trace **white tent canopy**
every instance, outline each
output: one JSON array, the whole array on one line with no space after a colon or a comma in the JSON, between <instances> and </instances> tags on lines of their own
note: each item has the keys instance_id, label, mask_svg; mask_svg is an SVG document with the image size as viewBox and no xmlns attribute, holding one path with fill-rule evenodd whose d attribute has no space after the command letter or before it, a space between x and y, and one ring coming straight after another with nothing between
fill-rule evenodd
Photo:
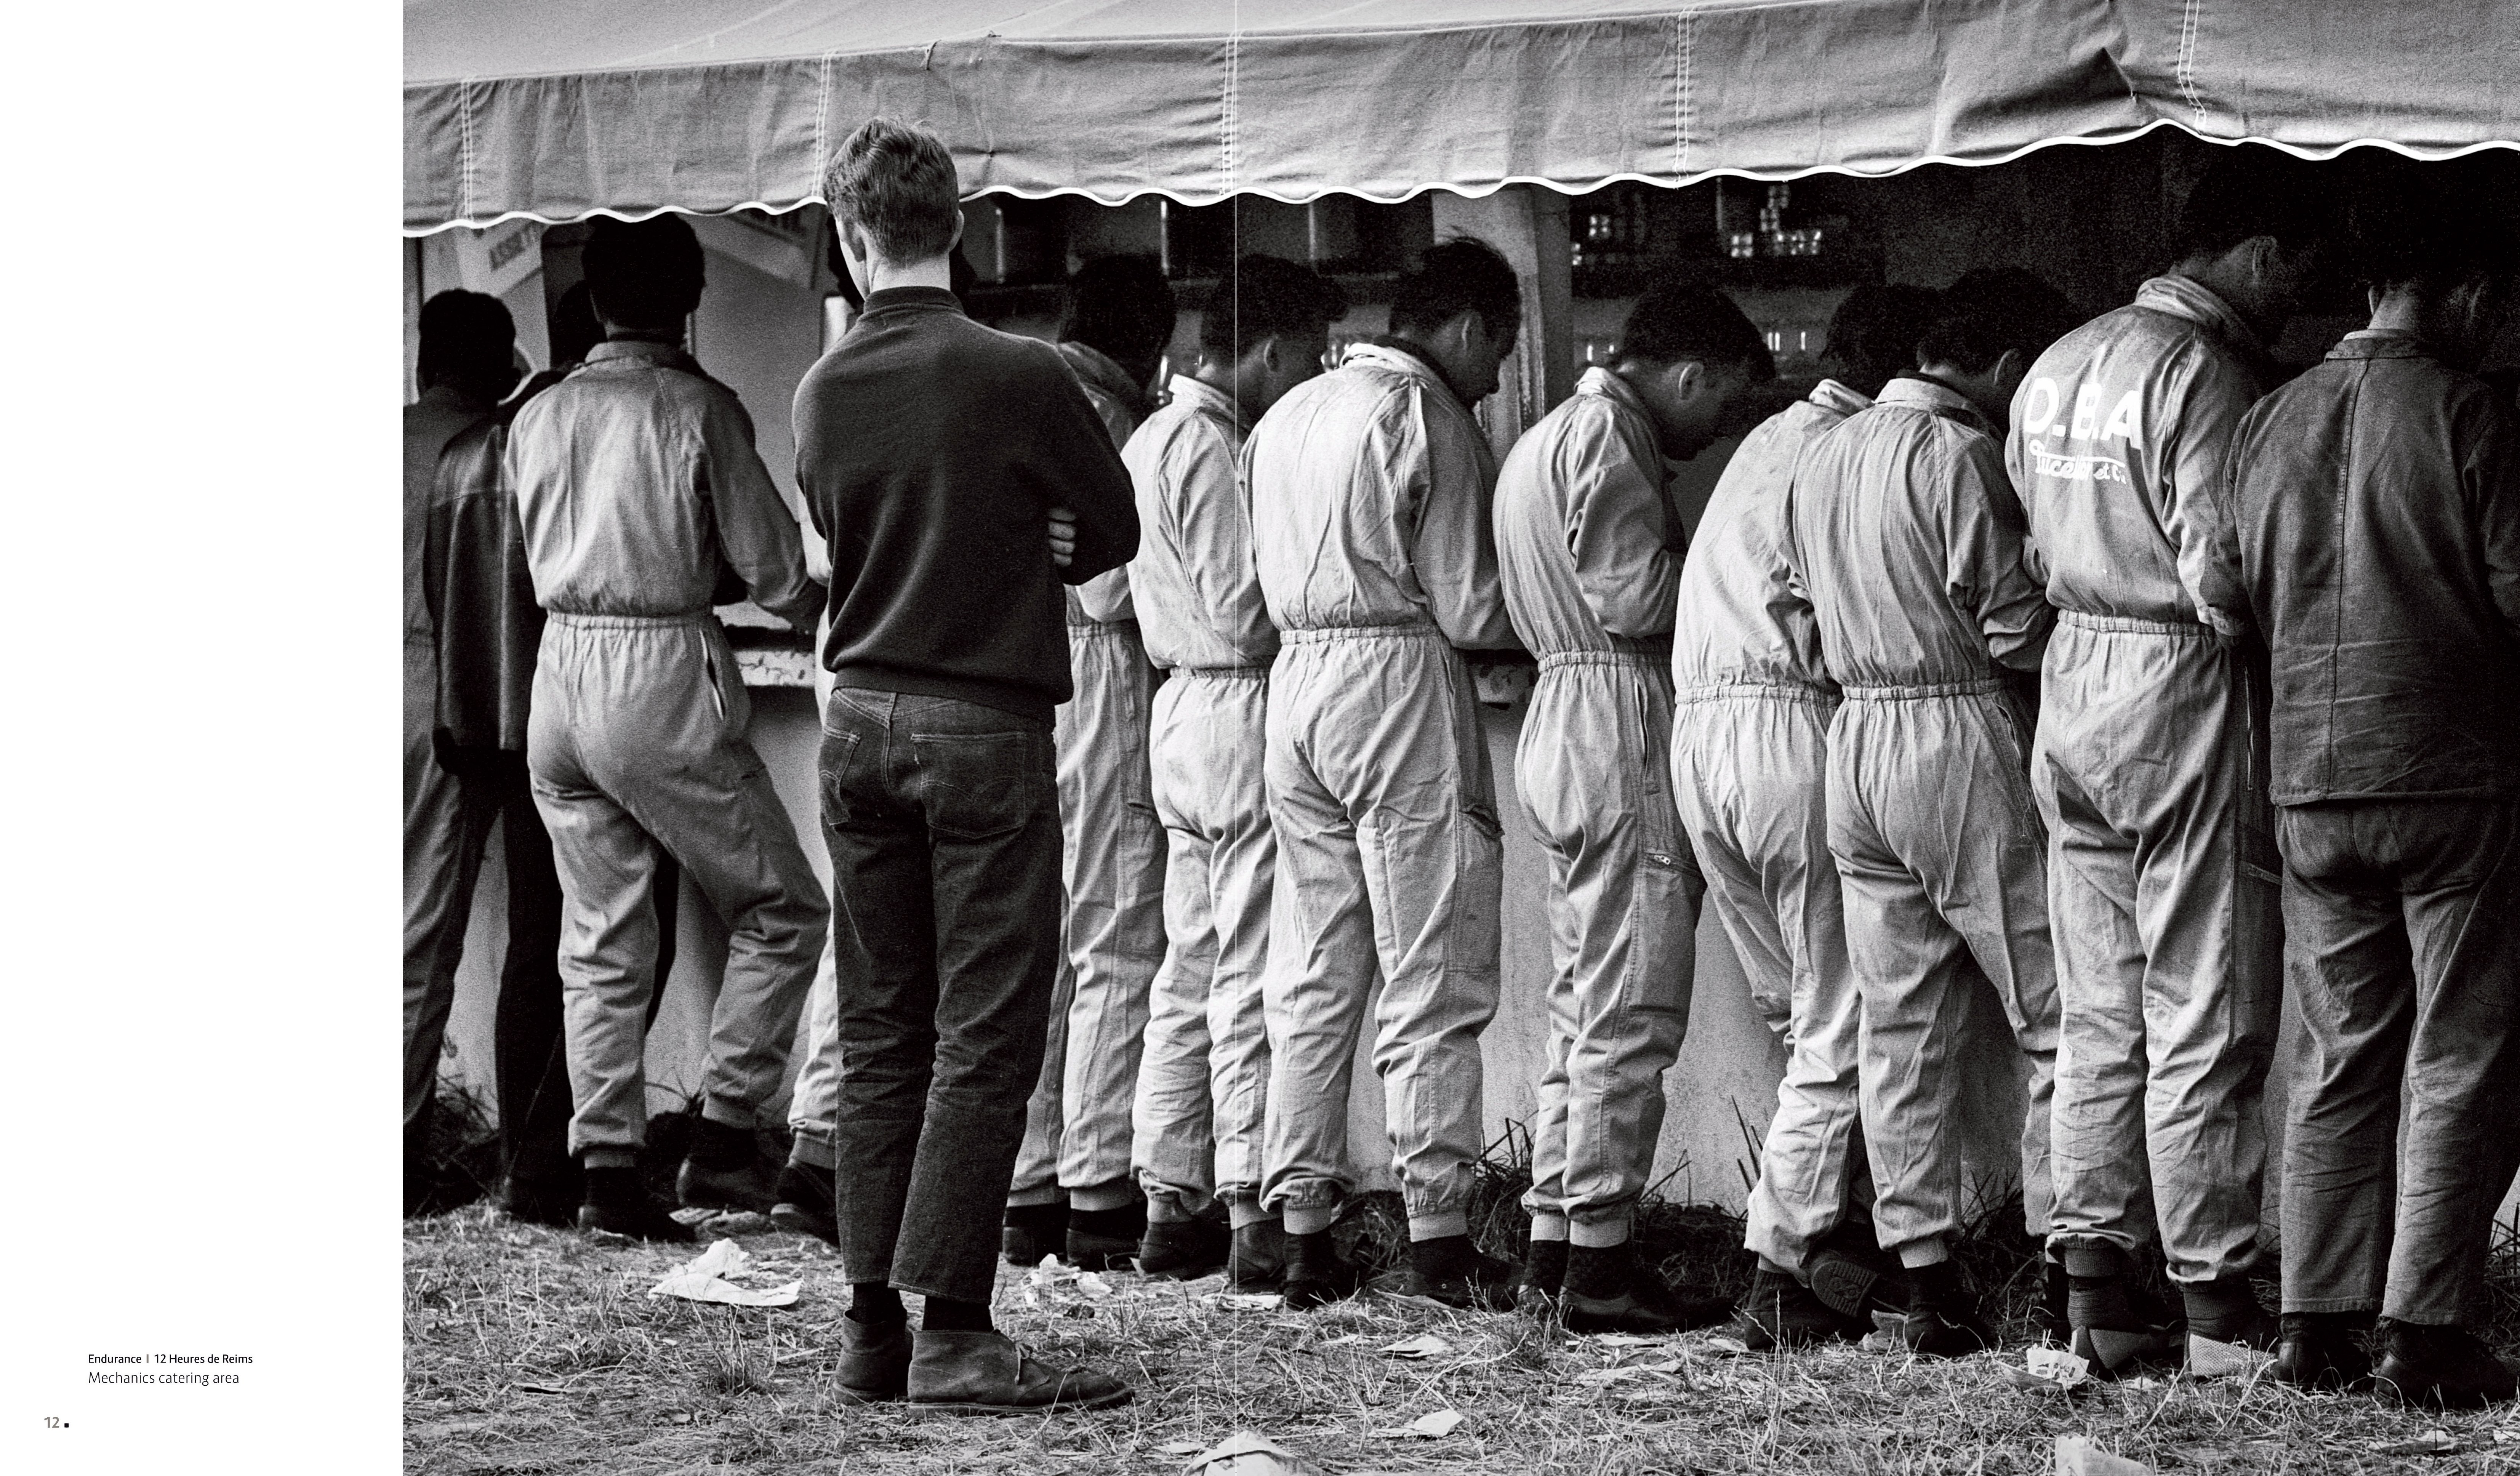
<instances>
[{"instance_id":1,"label":"white tent canopy","mask_svg":"<svg viewBox=\"0 0 2520 1476\"><path fill-rule=\"evenodd\" d=\"M2520 140L2520 6L2501 0L2304 5L2291 0L1715 0L1684 7L1598 0L1552 8L1528 0L405 0L405 231L506 220L793 207L819 199L819 164L855 124L876 113L925 120L952 146L968 192L1076 193L1113 203L1148 192L1198 204L1247 191L1296 202L1337 191L1389 201L1437 186L1475 196L1517 181L1581 192L1620 178L1677 184L1720 173L1775 178L1821 170L1883 174L1931 160L1991 163L2050 142L2114 140L2167 122L2217 140L2262 139L2312 156L2369 141L2435 157Z\"/></svg>"}]
</instances>

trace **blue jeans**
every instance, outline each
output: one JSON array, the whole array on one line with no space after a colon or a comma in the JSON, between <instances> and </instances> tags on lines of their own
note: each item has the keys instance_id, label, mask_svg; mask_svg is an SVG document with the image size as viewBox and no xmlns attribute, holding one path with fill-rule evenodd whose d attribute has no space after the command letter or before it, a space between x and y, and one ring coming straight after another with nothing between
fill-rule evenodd
<instances>
[{"instance_id":1,"label":"blue jeans","mask_svg":"<svg viewBox=\"0 0 2520 1476\"><path fill-rule=\"evenodd\" d=\"M1061 844L1050 726L960 700L839 687L826 707L821 772L823 814L833 872L840 1085L833 1141L840 1248L847 1277L961 1301L987 1302L993 1289L1000 1222L1024 1126L1026 1102L1040 1068L1059 943Z\"/></svg>"}]
</instances>

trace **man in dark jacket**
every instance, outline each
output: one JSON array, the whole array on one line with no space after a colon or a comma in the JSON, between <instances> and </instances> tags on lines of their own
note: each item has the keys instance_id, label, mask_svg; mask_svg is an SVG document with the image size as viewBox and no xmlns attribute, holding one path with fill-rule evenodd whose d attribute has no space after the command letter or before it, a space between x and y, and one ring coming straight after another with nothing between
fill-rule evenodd
<instances>
[{"instance_id":1,"label":"man in dark jacket","mask_svg":"<svg viewBox=\"0 0 2520 1476\"><path fill-rule=\"evenodd\" d=\"M2373 317L2317 366L2259 404L2241 425L2229 459L2230 557L2272 657L2272 757L2289 979L2310 1046L2292 1080L2281 1200L2283 1317L2276 1374L2304 1386L2355 1382L2368 1365L2357 1336L2377 1311L2387 1319L2377 1384L2408 1402L2464 1405L2513 1397L2513 1376L2473 1333L2487 1312L2483 1275L2494 1212L2512 1169L2515 1080L2520 1080L2520 429L2473 370L2494 337L2511 286L2509 238L2447 196L2376 202L2361 222ZM2401 1091L2410 1104L2401 1144Z\"/></svg>"},{"instance_id":2,"label":"man in dark jacket","mask_svg":"<svg viewBox=\"0 0 2520 1476\"><path fill-rule=\"evenodd\" d=\"M1080 584L1133 556L1139 532L1129 475L1058 350L972 324L950 292L948 254L960 232L956 170L942 144L927 131L876 118L840 146L825 180L849 272L866 293L864 313L800 384L796 404L799 484L832 557L831 629L820 657L833 675L822 760L824 817L837 905L839 1094L834 1136L838 1240L852 1294L838 1381L846 1396L966 1413L1102 1407L1131 1397L1116 1378L1042 1364L994 1329L989 1315L1002 1213L1042 1051L1058 953L1061 847L1053 755L1052 713L1072 692L1060 583ZM925 1297L922 1327L909 1334L899 1290Z\"/></svg>"}]
</instances>

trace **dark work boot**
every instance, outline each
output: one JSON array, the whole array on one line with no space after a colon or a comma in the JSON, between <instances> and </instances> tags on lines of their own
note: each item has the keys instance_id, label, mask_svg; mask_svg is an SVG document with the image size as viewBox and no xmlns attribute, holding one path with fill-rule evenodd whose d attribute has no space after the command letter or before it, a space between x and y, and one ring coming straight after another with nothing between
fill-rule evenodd
<instances>
[{"instance_id":1,"label":"dark work boot","mask_svg":"<svg viewBox=\"0 0 2520 1476\"><path fill-rule=\"evenodd\" d=\"M1955 1263L1947 1261L1908 1270L1912 1296L1900 1336L1912 1353L1924 1357L1957 1358L1998 1347L1998 1340L1984 1320Z\"/></svg>"},{"instance_id":2,"label":"dark work boot","mask_svg":"<svg viewBox=\"0 0 2520 1476\"><path fill-rule=\"evenodd\" d=\"M1568 1242L1564 1240L1533 1240L1527 1242L1526 1256L1515 1283L1515 1305L1517 1310L1536 1316L1554 1311L1562 1290L1569 1254Z\"/></svg>"},{"instance_id":3,"label":"dark work boot","mask_svg":"<svg viewBox=\"0 0 2520 1476\"><path fill-rule=\"evenodd\" d=\"M2033 1334L2041 1343L2070 1344L2072 1337L2070 1275L2062 1259L2052 1250L2043 1256L2041 1265L2043 1276L2041 1296L2028 1313Z\"/></svg>"},{"instance_id":4,"label":"dark work boot","mask_svg":"<svg viewBox=\"0 0 2520 1476\"><path fill-rule=\"evenodd\" d=\"M835 1178L832 1170L791 1160L780 1173L769 1217L774 1225L792 1233L808 1234L836 1246L837 1242Z\"/></svg>"},{"instance_id":5,"label":"dark work boot","mask_svg":"<svg viewBox=\"0 0 2520 1476\"><path fill-rule=\"evenodd\" d=\"M906 1317L896 1317L878 1321L861 1321L846 1313L840 1319L841 1348L834 1371L839 1399L848 1404L886 1403L905 1399L914 1344Z\"/></svg>"},{"instance_id":6,"label":"dark work boot","mask_svg":"<svg viewBox=\"0 0 2520 1476\"><path fill-rule=\"evenodd\" d=\"M2371 1373L2371 1361L2364 1344L2375 1320L2371 1313L2281 1314L2279 1339L2272 1371L2275 1380L2310 1391L2348 1391L2367 1386Z\"/></svg>"},{"instance_id":7,"label":"dark work boot","mask_svg":"<svg viewBox=\"0 0 2520 1476\"><path fill-rule=\"evenodd\" d=\"M1805 1347L1827 1342L1857 1339L1872 1329L1869 1321L1848 1318L1825 1304L1792 1275L1761 1268L1756 1271L1750 1290L1736 1309L1732 1332L1752 1352Z\"/></svg>"},{"instance_id":8,"label":"dark work boot","mask_svg":"<svg viewBox=\"0 0 2520 1476\"><path fill-rule=\"evenodd\" d=\"M1279 1219L1248 1222L1232 1230L1227 1262L1228 1282L1236 1292L1263 1294L1282 1291L1289 1254L1287 1237Z\"/></svg>"},{"instance_id":9,"label":"dark work boot","mask_svg":"<svg viewBox=\"0 0 2520 1476\"><path fill-rule=\"evenodd\" d=\"M1037 1360L999 1331L932 1331L923 1327L912 1336L913 1353L906 1373L907 1399L915 1413L1030 1415L1097 1409L1127 1403L1134 1395L1129 1386L1113 1376L1089 1369L1067 1367Z\"/></svg>"},{"instance_id":10,"label":"dark work boot","mask_svg":"<svg viewBox=\"0 0 2520 1476\"><path fill-rule=\"evenodd\" d=\"M1170 1279L1195 1279L1225 1267L1232 1238L1226 1227L1211 1219L1193 1218L1180 1221L1148 1221L1136 1251L1137 1270L1151 1277Z\"/></svg>"},{"instance_id":11,"label":"dark work boot","mask_svg":"<svg viewBox=\"0 0 2520 1476\"><path fill-rule=\"evenodd\" d=\"M696 1238L692 1230L672 1219L666 1208L648 1196L635 1168L589 1168L585 1171L586 1199L577 1212L577 1225L581 1230L663 1243L690 1243Z\"/></svg>"},{"instance_id":12,"label":"dark work boot","mask_svg":"<svg viewBox=\"0 0 2520 1476\"><path fill-rule=\"evenodd\" d=\"M2105 1379L2130 1375L2146 1368L2162 1371L2176 1368L2183 1349L2175 1329L2145 1320L2132 1301L2130 1268L2126 1256L2116 1245L2076 1243L2063 1247L2062 1264L2067 1273L2067 1309L2071 1352L2087 1361L2095 1374Z\"/></svg>"},{"instance_id":13,"label":"dark work boot","mask_svg":"<svg viewBox=\"0 0 2520 1476\"><path fill-rule=\"evenodd\" d=\"M2424 1408L2468 1409L2513 1400L2515 1392L2514 1372L2469 1330L2453 1326L2434 1326L2387 1320L2381 1324L2385 1353L2372 1376L2374 1392L2383 1399Z\"/></svg>"},{"instance_id":14,"label":"dark work boot","mask_svg":"<svg viewBox=\"0 0 2520 1476\"><path fill-rule=\"evenodd\" d=\"M1027 1268L1039 1265L1044 1258L1063 1250L1069 1208L1063 1200L1045 1204L1009 1206L1003 1211L1002 1255L1009 1264Z\"/></svg>"},{"instance_id":15,"label":"dark work boot","mask_svg":"<svg viewBox=\"0 0 2520 1476\"><path fill-rule=\"evenodd\" d=\"M776 1200L775 1175L761 1159L752 1129L732 1127L701 1116L696 1123L691 1147L676 1176L676 1195L683 1207L766 1213Z\"/></svg>"},{"instance_id":16,"label":"dark work boot","mask_svg":"<svg viewBox=\"0 0 2520 1476\"><path fill-rule=\"evenodd\" d=\"M1306 1311L1354 1295L1361 1279L1357 1268L1336 1253L1328 1230L1315 1233L1286 1235L1287 1257L1282 1282L1283 1307L1290 1311Z\"/></svg>"},{"instance_id":17,"label":"dark work boot","mask_svg":"<svg viewBox=\"0 0 2520 1476\"><path fill-rule=\"evenodd\" d=\"M1673 1288L1656 1270L1637 1260L1631 1243L1609 1248L1572 1247L1559 1303L1559 1315L1567 1331L1579 1333L1620 1332L1650 1335L1716 1325L1728 1319L1732 1310L1723 1298L1693 1290L1686 1294Z\"/></svg>"},{"instance_id":18,"label":"dark work boot","mask_svg":"<svg viewBox=\"0 0 2520 1476\"><path fill-rule=\"evenodd\" d=\"M1134 1200L1124 1207L1105 1210L1079 1210L1070 1205L1064 1241L1065 1260L1084 1271L1128 1270L1148 1230L1143 1200Z\"/></svg>"},{"instance_id":19,"label":"dark work boot","mask_svg":"<svg viewBox=\"0 0 2520 1476\"><path fill-rule=\"evenodd\" d=\"M1869 1329L1874 1312L1901 1312L1908 1307L1911 1293L1908 1275L1885 1256L1861 1259L1835 1246L1824 1246L1814 1253L1804 1270L1809 1291L1822 1304L1850 1321Z\"/></svg>"},{"instance_id":20,"label":"dark work boot","mask_svg":"<svg viewBox=\"0 0 2520 1476\"><path fill-rule=\"evenodd\" d=\"M1382 1284L1401 1295L1426 1298L1462 1310L1505 1312L1513 1309L1517 1267L1476 1251L1466 1234L1411 1242L1407 1265L1396 1278Z\"/></svg>"}]
</instances>

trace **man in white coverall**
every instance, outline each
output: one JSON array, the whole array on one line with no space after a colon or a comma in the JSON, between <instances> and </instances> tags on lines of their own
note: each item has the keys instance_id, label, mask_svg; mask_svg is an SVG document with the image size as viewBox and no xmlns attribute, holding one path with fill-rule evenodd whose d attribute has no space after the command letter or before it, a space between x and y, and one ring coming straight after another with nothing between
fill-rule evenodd
<instances>
[{"instance_id":1,"label":"man in white coverall","mask_svg":"<svg viewBox=\"0 0 2520 1476\"><path fill-rule=\"evenodd\" d=\"M1552 968L1548 993L1548 1060L1531 1125L1533 1185L1523 1199L1532 1216L1525 1284L1536 1297L1554 1298L1569 1331L1657 1333L1723 1319L1720 1297L1680 1295L1631 1250L1635 1204L1649 1183L1664 1108L1662 1078L1685 1039L1693 974L1693 935L1704 885L1672 803L1668 761L1673 706L1669 678L1670 628L1687 538L1667 486L1664 459L1689 459L1713 440L1740 388L1775 376L1760 334L1723 292L1696 283L1657 287L1627 316L1611 365L1588 369L1571 396L1519 438L1499 473L1495 514L1499 568L1509 614L1540 665L1515 759L1517 789L1548 862Z\"/></svg>"},{"instance_id":2,"label":"man in white coverall","mask_svg":"<svg viewBox=\"0 0 2520 1476\"><path fill-rule=\"evenodd\" d=\"M756 1115L781 1086L801 1006L827 937L829 903L746 733L750 705L712 605L748 595L801 631L815 627L827 591L804 570L799 528L754 451L748 416L678 344L703 287L701 251L687 223L669 215L637 224L597 220L585 249L586 276L608 335L569 377L525 404L513 425L507 455L536 598L549 613L535 671L527 747L534 795L550 832L565 905L562 957L573 1116L569 1143L587 1168L580 1226L651 1239L692 1238L639 1188L636 1162L646 1130L643 1059L656 915L649 899L655 844L673 854L726 922L732 935L724 983L713 1007L702 1114L677 1183L684 1204L768 1208L773 1176L755 1150Z\"/></svg>"},{"instance_id":3,"label":"man in white coverall","mask_svg":"<svg viewBox=\"0 0 2520 1476\"><path fill-rule=\"evenodd\" d=\"M1738 1330L1755 1349L1859 1336L1872 1329L1866 1305L1884 1270L1872 1238L1858 1112L1859 1008L1835 867L1828 850L1825 806L1827 729L1840 703L1812 612L1785 562L1787 491L1797 458L1813 438L1869 404L1888 380L1914 367L1914 346L1932 325L1939 294L1908 284L1857 287L1831 317L1822 363L1832 376L1752 431L1734 452L1706 506L1680 580L1671 663L1678 703L1671 752L1675 799L1717 914L1744 968L1755 1008L1785 1043L1787 1059L1748 1205L1746 1245L1759 1259Z\"/></svg>"},{"instance_id":4,"label":"man in white coverall","mask_svg":"<svg viewBox=\"0 0 2520 1476\"><path fill-rule=\"evenodd\" d=\"M2076 321L2069 305L2038 279L2013 270L1974 273L1956 284L1918 350L1919 370L1889 381L1874 404L1813 439L1790 486L1790 559L1818 618L1822 649L1846 698L1828 736L1827 821L1861 1003L1861 1115L1875 1185L1876 1238L1899 1257L1911 1284L1904 1338L1916 1353L1955 1357L1995 1343L1949 1255L1959 1210L1960 1147L1951 1120L1969 988L1963 962L1972 960L1994 985L2028 1069L2021 1184L2029 1231L2048 1230L2048 1113L2056 1030L2054 964L2045 907L2044 841L2028 789L2029 718L2006 680L2036 672L2053 618L2023 559L2020 510L2002 470L2001 420L2028 363Z\"/></svg>"},{"instance_id":5,"label":"man in white coverall","mask_svg":"<svg viewBox=\"0 0 2520 1476\"><path fill-rule=\"evenodd\" d=\"M2013 399L2006 461L2031 532L2031 563L2058 616L2048 653L2032 769L2034 793L2048 830L2048 882L2061 1019L2053 1119L2054 1244L2069 1275L2072 1349L2110 1372L2154 1356L2178 1363L2179 1339L2129 1300L2130 1258L2158 1237L2186 1313L2186 1349L2197 1373L2241 1371L2253 1364L2229 1345L2272 1349L2278 1328L2253 1295L2266 1147L2260 1110L2281 1002L2279 899L2263 759L2249 750L2266 718L2252 715L2242 593L2211 557L2225 518L2216 484L2236 425L2267 386L2268 352L2308 284L2325 228L2310 166L2256 145L2221 153L2187 198L2173 271L2144 283L2134 302L2076 329L2039 357Z\"/></svg>"},{"instance_id":6,"label":"man in white coverall","mask_svg":"<svg viewBox=\"0 0 2520 1476\"><path fill-rule=\"evenodd\" d=\"M1345 312L1345 296L1330 280L1277 256L1248 255L1213 290L1201 311L1199 357L1192 372L1172 378L1170 402L1148 419L1124 452L1139 506L1142 542L1128 569L1148 655L1169 675L1154 694L1150 751L1152 798L1167 834L1164 960L1153 984L1133 1112L1134 1166L1148 1215L1137 1268L1151 1275L1189 1278L1229 1263L1229 1231L1206 1213L1220 1202L1230 1225L1230 1273L1240 1289L1274 1288L1283 1261L1282 1224L1259 1205L1270 1054L1262 1002L1276 858L1264 775L1268 676L1280 645L1259 589L1238 463L1248 423L1321 369L1330 322Z\"/></svg>"},{"instance_id":7,"label":"man in white coverall","mask_svg":"<svg viewBox=\"0 0 2520 1476\"><path fill-rule=\"evenodd\" d=\"M1396 288L1388 335L1351 348L1341 368L1289 391L1253 429L1243 454L1260 588L1284 644L1273 671L1267 724L1267 787L1280 855L1264 998L1273 1058L1263 1205L1282 1214L1288 1240L1284 1302L1299 1311L1352 1290L1355 1274L1331 1250L1329 1230L1352 1184L1346 1139L1350 1071L1370 991L1381 975L1375 1056L1413 1244L1401 1287L1456 1305L1510 1306L1512 1269L1473 1249L1465 1216L1481 1143L1480 1036L1497 1006L1503 852L1489 759L1463 650L1510 649L1515 641L1498 585L1490 516L1496 462L1470 407L1491 392L1519 331L1519 287L1509 266L1484 243L1457 239L1432 247Z\"/></svg>"},{"instance_id":8,"label":"man in white coverall","mask_svg":"<svg viewBox=\"0 0 2520 1476\"><path fill-rule=\"evenodd\" d=\"M1148 735L1154 677L1142 644L1125 565L1064 590L1074 696L1057 708L1054 731L1063 840L1063 958L1040 1080L1028 1105L1026 1133L1009 1198L1001 1248L1009 1261L1027 1265L1058 1249L1073 1264L1103 1271L1135 1254L1145 1225L1143 1200L1131 1175L1131 1111L1149 989L1164 953L1164 836L1149 794ZM1087 262L1070 283L1057 346L1119 450L1153 407L1147 387L1174 332L1176 309L1170 286L1151 257L1111 255Z\"/></svg>"}]
</instances>

